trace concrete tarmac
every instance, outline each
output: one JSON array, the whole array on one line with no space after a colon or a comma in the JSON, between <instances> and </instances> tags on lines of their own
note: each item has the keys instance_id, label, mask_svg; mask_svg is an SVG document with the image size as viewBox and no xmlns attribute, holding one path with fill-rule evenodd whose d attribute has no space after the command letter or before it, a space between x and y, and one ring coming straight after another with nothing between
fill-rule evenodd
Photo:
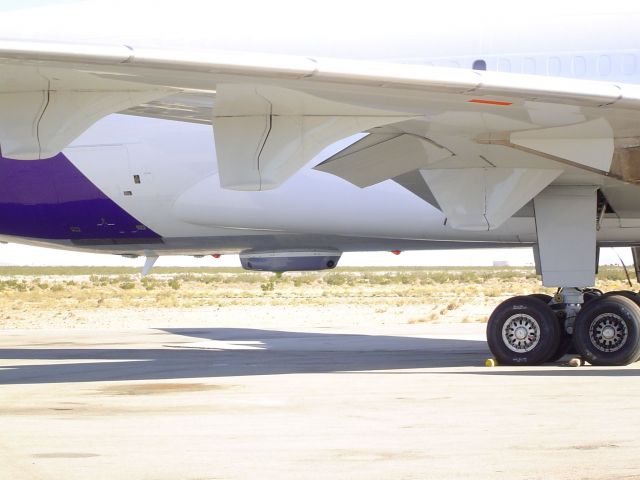
<instances>
[{"instance_id":1,"label":"concrete tarmac","mask_svg":"<svg viewBox=\"0 0 640 480\"><path fill-rule=\"evenodd\" d=\"M296 331L238 328L118 330L7 330L0 332L0 479L127 480L285 479L640 479L640 369L635 365L623 368L569 367L560 364L538 367L484 367L488 352L484 338L484 325L379 327L358 333L333 328Z\"/></svg>"}]
</instances>

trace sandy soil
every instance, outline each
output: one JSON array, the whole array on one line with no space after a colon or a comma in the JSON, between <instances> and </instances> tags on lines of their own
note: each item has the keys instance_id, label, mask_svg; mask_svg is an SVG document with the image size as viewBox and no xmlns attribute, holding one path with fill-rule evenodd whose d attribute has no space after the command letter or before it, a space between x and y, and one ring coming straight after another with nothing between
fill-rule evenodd
<instances>
[{"instance_id":1,"label":"sandy soil","mask_svg":"<svg viewBox=\"0 0 640 480\"><path fill-rule=\"evenodd\" d=\"M0 329L73 328L96 329L147 328L157 326L213 326L224 325L253 326L260 325L276 328L301 326L315 328L426 324L484 323L497 304L511 296L538 292L553 293L553 289L543 289L532 271L516 269L494 270L445 269L390 272L342 271L278 276L258 273L172 274L158 274L142 279L137 275L126 274L8 275L0 276ZM599 287L608 290L628 288L614 274L599 280Z\"/></svg>"}]
</instances>

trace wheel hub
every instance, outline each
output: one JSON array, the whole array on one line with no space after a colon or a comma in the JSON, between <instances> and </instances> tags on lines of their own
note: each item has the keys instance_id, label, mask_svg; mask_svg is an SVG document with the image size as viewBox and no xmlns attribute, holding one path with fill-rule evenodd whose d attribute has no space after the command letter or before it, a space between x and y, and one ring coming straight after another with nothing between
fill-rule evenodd
<instances>
[{"instance_id":1,"label":"wheel hub","mask_svg":"<svg viewBox=\"0 0 640 480\"><path fill-rule=\"evenodd\" d=\"M524 340L528 335L528 329L520 326L515 329L515 336L517 340Z\"/></svg>"},{"instance_id":2,"label":"wheel hub","mask_svg":"<svg viewBox=\"0 0 640 480\"><path fill-rule=\"evenodd\" d=\"M602 337L606 340L610 341L614 339L616 334L616 330L612 327L610 326L606 326L606 327L602 329Z\"/></svg>"},{"instance_id":3,"label":"wheel hub","mask_svg":"<svg viewBox=\"0 0 640 480\"><path fill-rule=\"evenodd\" d=\"M627 325L624 319L618 315L613 313L603 313L595 318L591 323L589 331L590 340L595 347L600 351L609 353L617 351L623 347L627 341L628 337L628 330Z\"/></svg>"},{"instance_id":4,"label":"wheel hub","mask_svg":"<svg viewBox=\"0 0 640 480\"><path fill-rule=\"evenodd\" d=\"M502 338L505 345L512 351L518 353L525 353L530 351L536 347L540 340L540 328L538 322L530 315L522 313L518 313L508 318L505 322L502 329Z\"/></svg>"}]
</instances>

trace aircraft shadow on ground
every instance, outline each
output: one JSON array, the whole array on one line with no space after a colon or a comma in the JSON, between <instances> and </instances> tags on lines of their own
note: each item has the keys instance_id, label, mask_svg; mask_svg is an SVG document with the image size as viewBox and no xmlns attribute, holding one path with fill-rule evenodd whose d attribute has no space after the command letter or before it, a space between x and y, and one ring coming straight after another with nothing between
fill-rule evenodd
<instances>
[{"instance_id":1,"label":"aircraft shadow on ground","mask_svg":"<svg viewBox=\"0 0 640 480\"><path fill-rule=\"evenodd\" d=\"M487 355L486 343L482 341L409 337L281 331L237 328L198 328L161 329L168 334L165 346L148 348L90 348L81 344L76 348L0 348L0 359L12 359L10 367L0 368L0 384L28 384L74 382L173 379L308 373L357 372L384 370L395 371L414 369L469 366L479 364ZM216 342L224 342L240 349L215 348ZM20 360L30 361L21 365ZM39 363L30 365L34 360Z\"/></svg>"},{"instance_id":2,"label":"aircraft shadow on ground","mask_svg":"<svg viewBox=\"0 0 640 480\"><path fill-rule=\"evenodd\" d=\"M238 328L217 328L195 329L182 328L160 330L167 334L167 344L161 347L143 348L87 348L86 344L75 348L0 348L0 359L11 359L11 366L0 369L0 384L38 384L72 382L187 379L241 376L298 374L303 373L369 373L385 371L391 374L443 374L429 369L464 367L480 367L489 354L485 341L472 340L297 332ZM504 370L498 368L445 372L449 374L464 374L530 376L639 376L640 370L632 367L603 369L589 368L519 368ZM240 349L226 349L216 342L224 342ZM20 360L37 361L39 364L20 364Z\"/></svg>"}]
</instances>

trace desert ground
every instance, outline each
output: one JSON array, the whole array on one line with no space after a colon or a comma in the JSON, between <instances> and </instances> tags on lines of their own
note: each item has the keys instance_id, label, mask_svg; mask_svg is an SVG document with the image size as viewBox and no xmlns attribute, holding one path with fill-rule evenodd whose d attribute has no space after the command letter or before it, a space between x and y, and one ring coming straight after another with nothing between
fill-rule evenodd
<instances>
[{"instance_id":1,"label":"desert ground","mask_svg":"<svg viewBox=\"0 0 640 480\"><path fill-rule=\"evenodd\" d=\"M322 273L273 275L224 270L159 269L145 279L128 269L0 268L0 480L64 480L362 479L617 480L640 479L640 387L638 363L620 368L568 367L566 358L554 364L535 367L486 367L485 321L495 305L508 296L542 291L532 269L406 269L393 272L373 269L338 270ZM602 268L597 285L603 290L628 288L622 269Z\"/></svg>"},{"instance_id":2,"label":"desert ground","mask_svg":"<svg viewBox=\"0 0 640 480\"><path fill-rule=\"evenodd\" d=\"M282 274L246 272L236 269L201 269L159 268L143 279L135 269L102 267L89 268L69 267L0 267L0 328L129 328L184 325L197 326L228 325L255 326L256 322L272 326L344 326L437 323L484 323L497 303L511 296L539 292L553 294L554 290L542 288L532 268L406 268L390 270L371 268L340 269L316 273L288 273ZM605 291L629 288L623 268L603 267L600 272L597 287Z\"/></svg>"}]
</instances>

